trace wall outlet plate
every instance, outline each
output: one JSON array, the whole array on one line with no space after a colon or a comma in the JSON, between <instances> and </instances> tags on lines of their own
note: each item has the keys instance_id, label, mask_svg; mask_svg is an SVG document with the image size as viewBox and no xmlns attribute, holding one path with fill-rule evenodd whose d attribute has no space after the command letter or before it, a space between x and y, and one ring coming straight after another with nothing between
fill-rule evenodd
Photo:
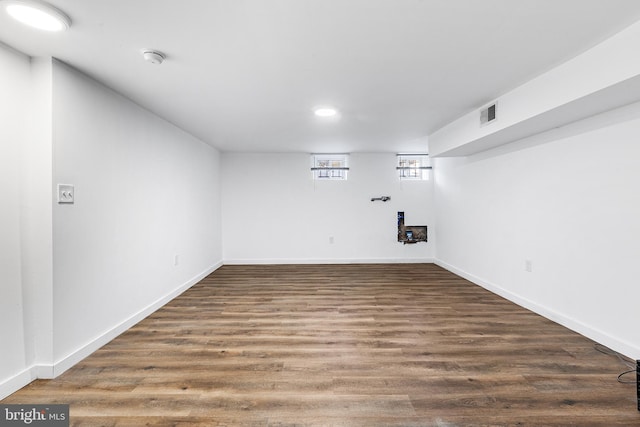
<instances>
[{"instance_id":1,"label":"wall outlet plate","mask_svg":"<svg viewBox=\"0 0 640 427\"><path fill-rule=\"evenodd\" d=\"M532 261L528 259L526 259L525 262L525 271L528 272L532 272Z\"/></svg>"},{"instance_id":2,"label":"wall outlet plate","mask_svg":"<svg viewBox=\"0 0 640 427\"><path fill-rule=\"evenodd\" d=\"M57 199L59 204L73 204L75 199L74 194L74 186L69 184L58 184L57 189Z\"/></svg>"}]
</instances>

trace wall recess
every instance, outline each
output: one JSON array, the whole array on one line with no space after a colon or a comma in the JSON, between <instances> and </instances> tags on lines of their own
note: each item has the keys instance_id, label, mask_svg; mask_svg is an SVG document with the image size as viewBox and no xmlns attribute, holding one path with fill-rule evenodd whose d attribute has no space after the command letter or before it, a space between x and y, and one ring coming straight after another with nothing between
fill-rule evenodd
<instances>
[{"instance_id":1,"label":"wall recess","mask_svg":"<svg viewBox=\"0 0 640 427\"><path fill-rule=\"evenodd\" d=\"M428 226L409 226L405 225L404 216L404 212L398 212L397 217L397 224L398 242L402 242L404 244L411 244L421 242L428 242L427 233Z\"/></svg>"}]
</instances>

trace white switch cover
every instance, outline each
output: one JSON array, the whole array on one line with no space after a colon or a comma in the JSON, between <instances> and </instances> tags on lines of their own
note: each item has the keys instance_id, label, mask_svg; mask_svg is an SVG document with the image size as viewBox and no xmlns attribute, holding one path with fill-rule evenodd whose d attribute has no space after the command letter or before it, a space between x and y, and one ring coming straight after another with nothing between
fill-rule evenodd
<instances>
[{"instance_id":1,"label":"white switch cover","mask_svg":"<svg viewBox=\"0 0 640 427\"><path fill-rule=\"evenodd\" d=\"M74 204L74 186L67 184L58 184L58 204Z\"/></svg>"}]
</instances>

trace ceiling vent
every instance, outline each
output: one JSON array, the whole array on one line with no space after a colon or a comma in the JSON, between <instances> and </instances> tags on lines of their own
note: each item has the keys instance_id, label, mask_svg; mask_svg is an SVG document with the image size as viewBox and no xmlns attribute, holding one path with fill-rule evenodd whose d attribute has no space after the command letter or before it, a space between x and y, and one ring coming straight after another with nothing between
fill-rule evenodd
<instances>
[{"instance_id":1,"label":"ceiling vent","mask_svg":"<svg viewBox=\"0 0 640 427\"><path fill-rule=\"evenodd\" d=\"M497 119L497 104L493 104L480 111L480 124L483 125L489 124Z\"/></svg>"}]
</instances>

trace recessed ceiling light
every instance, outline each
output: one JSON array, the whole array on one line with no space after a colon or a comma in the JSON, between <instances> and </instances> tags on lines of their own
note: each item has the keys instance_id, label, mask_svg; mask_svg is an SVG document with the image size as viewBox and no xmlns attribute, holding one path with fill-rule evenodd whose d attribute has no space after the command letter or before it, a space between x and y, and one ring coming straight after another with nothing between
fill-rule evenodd
<instances>
[{"instance_id":1,"label":"recessed ceiling light","mask_svg":"<svg viewBox=\"0 0 640 427\"><path fill-rule=\"evenodd\" d=\"M2 2L5 7L8 14L18 21L22 23L41 30L50 31L62 31L67 29L71 26L71 21L69 17L61 11L47 3L33 0L3 0Z\"/></svg>"},{"instance_id":2,"label":"recessed ceiling light","mask_svg":"<svg viewBox=\"0 0 640 427\"><path fill-rule=\"evenodd\" d=\"M319 117L331 117L337 115L337 111L335 108L329 107L319 107L314 110L314 114Z\"/></svg>"}]
</instances>

